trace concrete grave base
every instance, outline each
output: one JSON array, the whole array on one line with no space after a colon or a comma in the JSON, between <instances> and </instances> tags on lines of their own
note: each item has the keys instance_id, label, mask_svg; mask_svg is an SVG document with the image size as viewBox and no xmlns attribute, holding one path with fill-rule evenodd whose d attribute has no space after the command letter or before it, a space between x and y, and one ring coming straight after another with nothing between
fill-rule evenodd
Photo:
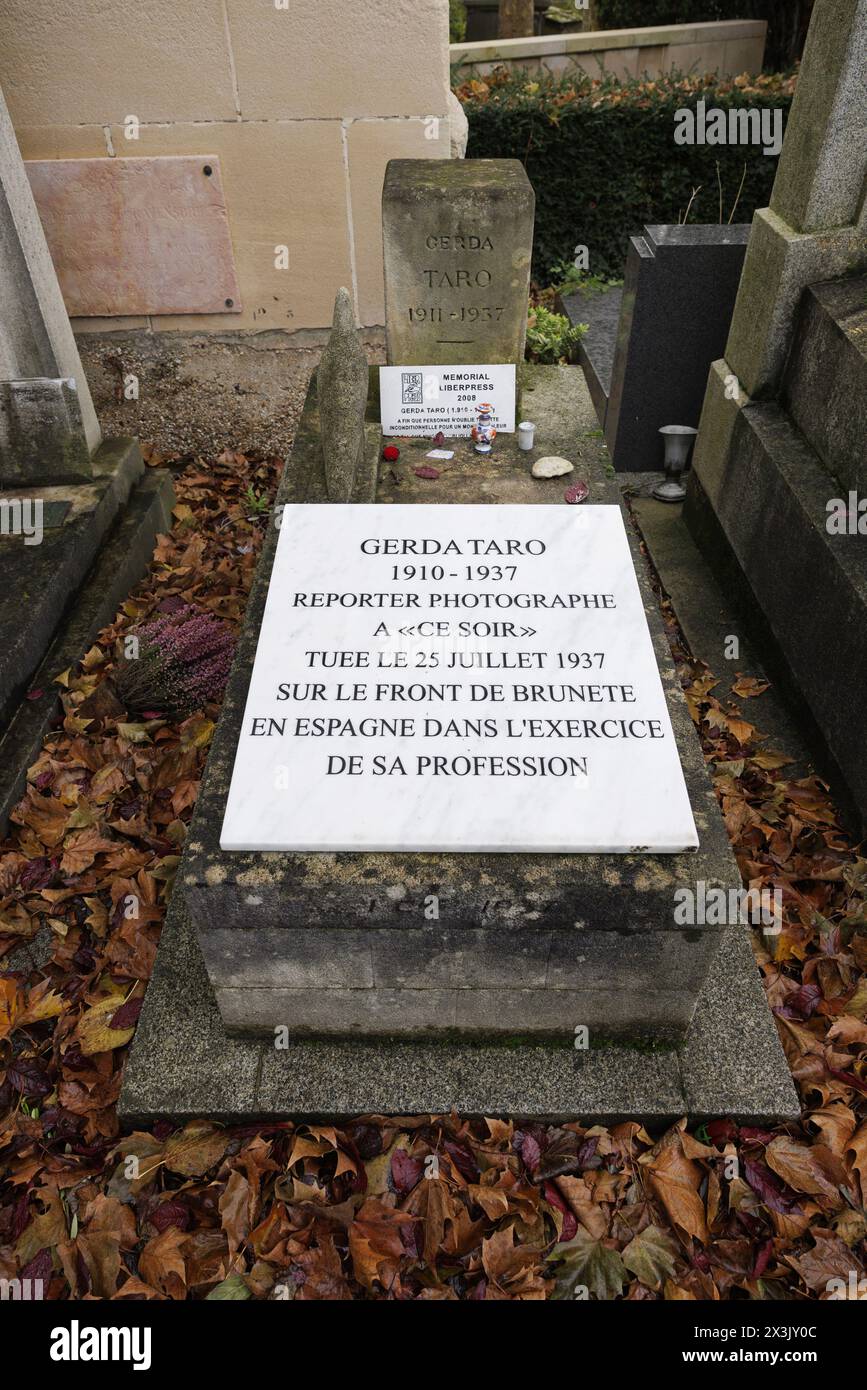
<instances>
[{"instance_id":1,"label":"concrete grave base","mask_svg":"<svg viewBox=\"0 0 867 1390\"><path fill-rule=\"evenodd\" d=\"M123 1083L117 1112L124 1125L145 1124L162 1117L178 1122L205 1116L231 1124L278 1118L346 1117L367 1113L403 1114L460 1113L610 1122L633 1117L657 1129L685 1114L693 1121L726 1114L757 1123L798 1118L798 1101L757 974L746 928L728 928L703 989L685 1042L676 1049L644 1051L618 1045L580 1052L568 1046L340 1040L293 1042L283 1051L263 1039L231 1037L225 1033L196 938L178 891L171 905Z\"/></svg>"}]
</instances>

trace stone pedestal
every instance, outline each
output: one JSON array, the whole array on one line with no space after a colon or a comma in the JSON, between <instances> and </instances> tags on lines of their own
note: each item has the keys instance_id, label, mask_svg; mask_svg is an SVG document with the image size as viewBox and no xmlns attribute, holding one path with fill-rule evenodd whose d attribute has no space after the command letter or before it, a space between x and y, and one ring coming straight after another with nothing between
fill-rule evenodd
<instances>
[{"instance_id":1,"label":"stone pedestal","mask_svg":"<svg viewBox=\"0 0 867 1390\"><path fill-rule=\"evenodd\" d=\"M520 161L507 160L392 160L387 167L383 191L383 231L386 296L387 362L392 365L523 363L533 236L535 195Z\"/></svg>"}]
</instances>

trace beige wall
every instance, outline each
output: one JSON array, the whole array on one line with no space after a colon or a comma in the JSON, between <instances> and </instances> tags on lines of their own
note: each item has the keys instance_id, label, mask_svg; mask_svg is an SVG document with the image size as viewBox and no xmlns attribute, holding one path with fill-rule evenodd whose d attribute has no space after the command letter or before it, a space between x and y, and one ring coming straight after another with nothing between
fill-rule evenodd
<instances>
[{"instance_id":1,"label":"beige wall","mask_svg":"<svg viewBox=\"0 0 867 1390\"><path fill-rule=\"evenodd\" d=\"M379 199L385 165L391 157L449 157L447 0L113 0L0 0L0 78L25 160L200 155L219 156L243 313L74 320L76 330L151 326L154 330L250 330L319 328L330 322L334 295L341 283L351 287L361 325L384 323ZM123 125L129 115L141 121L139 140L126 140ZM87 236L88 209L82 208L69 237ZM275 269L275 246L289 247L289 269Z\"/></svg>"},{"instance_id":2,"label":"beige wall","mask_svg":"<svg viewBox=\"0 0 867 1390\"><path fill-rule=\"evenodd\" d=\"M662 26L457 44L451 46L451 63L461 62L459 77L483 76L500 66L560 74L578 70L597 78L605 71L620 80L645 76L656 77L675 69L685 73L732 75L762 71L767 22L734 20L710 23Z\"/></svg>"}]
</instances>

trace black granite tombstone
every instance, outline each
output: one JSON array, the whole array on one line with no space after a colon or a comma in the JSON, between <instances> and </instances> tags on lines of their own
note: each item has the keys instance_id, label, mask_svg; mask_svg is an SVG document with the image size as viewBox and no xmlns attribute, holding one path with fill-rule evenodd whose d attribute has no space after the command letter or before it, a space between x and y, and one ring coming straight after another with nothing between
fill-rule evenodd
<instances>
[{"instance_id":1,"label":"black granite tombstone","mask_svg":"<svg viewBox=\"0 0 867 1390\"><path fill-rule=\"evenodd\" d=\"M630 237L623 289L596 296L573 295L565 303L571 321L589 323L589 331L581 345L581 359L616 471L657 471L663 468L663 445L658 429L671 424L698 426L710 364L723 355L750 230L749 224L732 225L646 226L643 234Z\"/></svg>"}]
</instances>

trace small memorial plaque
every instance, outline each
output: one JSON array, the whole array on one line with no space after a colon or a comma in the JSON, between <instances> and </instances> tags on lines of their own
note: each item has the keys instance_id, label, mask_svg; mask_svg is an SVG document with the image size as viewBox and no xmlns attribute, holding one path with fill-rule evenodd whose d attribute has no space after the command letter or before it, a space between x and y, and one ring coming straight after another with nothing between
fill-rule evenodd
<instances>
[{"instance_id":1,"label":"small memorial plaque","mask_svg":"<svg viewBox=\"0 0 867 1390\"><path fill-rule=\"evenodd\" d=\"M616 506L414 505L300 505L285 506L221 836L223 850L515 852L675 852L697 847L697 836L620 511Z\"/></svg>"},{"instance_id":2,"label":"small memorial plaque","mask_svg":"<svg viewBox=\"0 0 867 1390\"><path fill-rule=\"evenodd\" d=\"M477 419L477 405L485 401L493 407L492 424L499 434L515 431L516 374L514 364L501 365L400 366L380 367L381 420L383 435L432 437L441 431L447 438L469 437Z\"/></svg>"}]
</instances>

